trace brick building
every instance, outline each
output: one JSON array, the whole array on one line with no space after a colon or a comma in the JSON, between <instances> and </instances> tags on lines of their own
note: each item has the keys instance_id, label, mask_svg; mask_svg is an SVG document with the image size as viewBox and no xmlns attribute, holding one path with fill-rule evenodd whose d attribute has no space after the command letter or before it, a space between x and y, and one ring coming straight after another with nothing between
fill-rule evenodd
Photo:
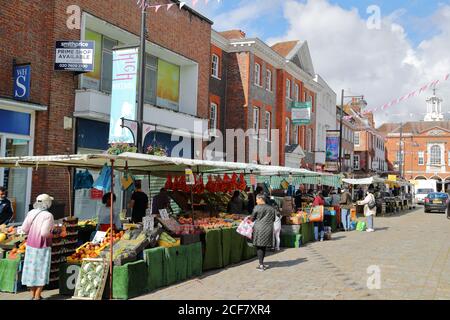
<instances>
[{"instance_id":1,"label":"brick building","mask_svg":"<svg viewBox=\"0 0 450 320\"><path fill-rule=\"evenodd\" d=\"M342 158L343 156L342 165L342 172L349 173L353 173L354 161L354 148L355 150L354 140L356 128L356 122L354 118L349 116L349 114L344 111L343 115L342 126ZM341 115L341 107L336 105L336 128L340 128L341 123L340 119Z\"/></svg>"},{"instance_id":2,"label":"brick building","mask_svg":"<svg viewBox=\"0 0 450 320\"><path fill-rule=\"evenodd\" d=\"M395 173L400 174L400 170L404 179L413 180L428 180L433 179L442 183L437 185L439 190L447 190L450 183L450 121L444 119L441 106L442 100L434 95L427 102L427 113L423 121L410 121L403 123L385 123L378 129L386 135L386 146L388 165L388 170Z\"/></svg>"},{"instance_id":3,"label":"brick building","mask_svg":"<svg viewBox=\"0 0 450 320\"><path fill-rule=\"evenodd\" d=\"M0 19L0 66L3 71L0 75L0 109L2 125L0 129L0 156L39 155L103 152L108 146L110 96L112 76L112 49L119 45L137 45L139 41L141 15L135 1L112 0L106 1L84 0L64 0L30 1L2 1ZM174 148L169 135L174 129L183 128L196 135L195 123L199 123L200 130L206 129L209 110L210 43L212 22L186 6L180 10L176 5L170 10L149 11L147 22L148 27L146 68L148 80L146 86L144 120L158 125L157 130L146 137L146 145L155 140L170 148ZM68 203L68 173L62 170L50 169L28 170L15 168L10 170L0 169L0 185L5 184L9 190L9 196L16 199L17 207L17 219L22 220L32 198L41 193L48 193L54 196L57 202ZM96 42L95 72L84 74L54 71L55 45L56 40L92 40ZM13 100L13 62L19 64L31 64L31 93L27 101ZM176 100L168 104L160 103L158 80L163 67L175 71L179 86ZM67 14L68 6L78 6L81 11L81 29L68 27L67 20L74 13ZM179 1L160 0L151 2L161 4Z\"/></svg>"},{"instance_id":4,"label":"brick building","mask_svg":"<svg viewBox=\"0 0 450 320\"><path fill-rule=\"evenodd\" d=\"M279 43L271 47L257 38L247 38L244 32L237 30L232 30L219 33L213 30L212 35L210 91L210 124L224 132L229 129L279 129L279 164L294 167L300 167L303 158L303 165L313 169L314 165L315 112L316 100L316 94L321 90L321 86L314 81L315 75L308 47L306 42L294 41ZM310 125L304 126L296 126L292 125L291 104L296 101L312 101L312 121ZM250 155L247 140L246 145L247 153L245 157L245 162L253 162L254 158ZM273 163L270 158L266 161L259 159L259 163ZM271 138L264 137L268 142L268 150L270 150Z\"/></svg>"}]
</instances>

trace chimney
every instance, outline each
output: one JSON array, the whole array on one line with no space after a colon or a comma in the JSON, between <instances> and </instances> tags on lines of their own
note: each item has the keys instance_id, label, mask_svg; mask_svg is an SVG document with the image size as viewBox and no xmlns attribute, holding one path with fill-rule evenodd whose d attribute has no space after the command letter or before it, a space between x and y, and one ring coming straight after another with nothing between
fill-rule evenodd
<instances>
[{"instance_id":1,"label":"chimney","mask_svg":"<svg viewBox=\"0 0 450 320\"><path fill-rule=\"evenodd\" d=\"M244 31L240 30L239 31L241 35L242 40L243 39L246 38L246 33Z\"/></svg>"}]
</instances>

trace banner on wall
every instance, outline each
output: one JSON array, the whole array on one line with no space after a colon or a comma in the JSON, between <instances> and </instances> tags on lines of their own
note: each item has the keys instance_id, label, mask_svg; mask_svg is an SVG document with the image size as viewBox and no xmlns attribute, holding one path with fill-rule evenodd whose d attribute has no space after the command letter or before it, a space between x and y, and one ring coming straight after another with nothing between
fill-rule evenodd
<instances>
[{"instance_id":1,"label":"banner on wall","mask_svg":"<svg viewBox=\"0 0 450 320\"><path fill-rule=\"evenodd\" d=\"M179 107L179 103L180 73L180 67L174 64L168 62L158 58L157 85L157 105L161 107L167 108L178 111Z\"/></svg>"},{"instance_id":2,"label":"banner on wall","mask_svg":"<svg viewBox=\"0 0 450 320\"><path fill-rule=\"evenodd\" d=\"M18 100L28 101L30 96L30 87L31 67L28 63L27 65L16 65L13 67L14 79L14 89L13 87L14 94L14 98Z\"/></svg>"},{"instance_id":3,"label":"banner on wall","mask_svg":"<svg viewBox=\"0 0 450 320\"><path fill-rule=\"evenodd\" d=\"M312 105L311 101L307 101L309 102L293 102L291 106L292 122L295 125L309 125L311 122L311 115Z\"/></svg>"},{"instance_id":4,"label":"banner on wall","mask_svg":"<svg viewBox=\"0 0 450 320\"><path fill-rule=\"evenodd\" d=\"M109 143L134 143L135 138L129 129L122 127L122 117L131 120L136 120L136 105L137 85L138 63L139 58L137 46L130 48L122 48L113 50L113 69L112 82L111 105Z\"/></svg>"},{"instance_id":5,"label":"banner on wall","mask_svg":"<svg viewBox=\"0 0 450 320\"><path fill-rule=\"evenodd\" d=\"M90 72L94 70L94 63L95 41L56 41L56 46L55 59L54 70L59 71L84 72Z\"/></svg>"},{"instance_id":6,"label":"banner on wall","mask_svg":"<svg viewBox=\"0 0 450 320\"><path fill-rule=\"evenodd\" d=\"M338 171L339 153L340 134L339 131L327 131L326 136L326 170L329 171Z\"/></svg>"}]
</instances>

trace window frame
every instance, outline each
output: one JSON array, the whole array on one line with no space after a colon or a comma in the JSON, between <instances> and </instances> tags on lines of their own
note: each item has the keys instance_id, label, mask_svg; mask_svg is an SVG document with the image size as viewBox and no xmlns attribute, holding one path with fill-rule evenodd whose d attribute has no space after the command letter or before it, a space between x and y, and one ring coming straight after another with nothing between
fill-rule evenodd
<instances>
[{"instance_id":1,"label":"window frame","mask_svg":"<svg viewBox=\"0 0 450 320\"><path fill-rule=\"evenodd\" d=\"M360 170L360 155L358 155L354 154L353 157L353 170ZM357 163L357 166L354 165Z\"/></svg>"},{"instance_id":2,"label":"window frame","mask_svg":"<svg viewBox=\"0 0 450 320\"><path fill-rule=\"evenodd\" d=\"M217 130L218 120L218 106L216 103L212 102L210 103L209 116L209 129L215 132ZM215 112L214 122L215 126L213 128L211 124L212 122L212 118L211 116L213 107L214 105Z\"/></svg>"},{"instance_id":3,"label":"window frame","mask_svg":"<svg viewBox=\"0 0 450 320\"><path fill-rule=\"evenodd\" d=\"M270 92L273 92L272 79L272 72L268 67L266 70L266 90ZM269 75L270 73L270 77Z\"/></svg>"},{"instance_id":4,"label":"window frame","mask_svg":"<svg viewBox=\"0 0 450 320\"><path fill-rule=\"evenodd\" d=\"M260 108L255 106L253 108L252 125L252 127L255 132L256 135L258 135L260 126Z\"/></svg>"},{"instance_id":5,"label":"window frame","mask_svg":"<svg viewBox=\"0 0 450 320\"><path fill-rule=\"evenodd\" d=\"M430 146L430 165L434 166L438 166L442 165L442 153L441 146L436 144ZM433 150L439 150L439 152L435 154L434 155ZM433 157L437 156L438 154L438 162L432 160L437 160Z\"/></svg>"},{"instance_id":6,"label":"window frame","mask_svg":"<svg viewBox=\"0 0 450 320\"><path fill-rule=\"evenodd\" d=\"M219 80L220 80L219 74L220 70L220 58L217 54L213 53L212 55L211 62L211 76ZM217 63L216 67L217 69L215 74L214 65L214 58L217 58Z\"/></svg>"},{"instance_id":7,"label":"window frame","mask_svg":"<svg viewBox=\"0 0 450 320\"><path fill-rule=\"evenodd\" d=\"M359 132L354 132L354 144L356 147L360 147L360 132L358 131ZM357 136L357 140L356 138Z\"/></svg>"},{"instance_id":8,"label":"window frame","mask_svg":"<svg viewBox=\"0 0 450 320\"><path fill-rule=\"evenodd\" d=\"M285 141L285 145L288 146L290 145L290 131L291 125L290 120L287 116L285 119L285 128L286 134Z\"/></svg>"},{"instance_id":9,"label":"window frame","mask_svg":"<svg viewBox=\"0 0 450 320\"><path fill-rule=\"evenodd\" d=\"M261 78L261 73L262 67L259 63L255 62L254 73L254 84L259 87L262 87Z\"/></svg>"},{"instance_id":10,"label":"window frame","mask_svg":"<svg viewBox=\"0 0 450 320\"><path fill-rule=\"evenodd\" d=\"M418 165L422 166L425 165L425 152L423 151L419 151L418 154Z\"/></svg>"},{"instance_id":11,"label":"window frame","mask_svg":"<svg viewBox=\"0 0 450 320\"><path fill-rule=\"evenodd\" d=\"M292 94L291 89L291 81L290 79L286 79L286 98L290 100L292 100L291 95Z\"/></svg>"},{"instance_id":12,"label":"window frame","mask_svg":"<svg viewBox=\"0 0 450 320\"><path fill-rule=\"evenodd\" d=\"M270 111L265 111L265 116L264 120L265 124L265 128L267 131L267 141L271 142L271 129L272 121L271 117L272 115Z\"/></svg>"},{"instance_id":13,"label":"window frame","mask_svg":"<svg viewBox=\"0 0 450 320\"><path fill-rule=\"evenodd\" d=\"M300 88L298 84L296 83L295 82L294 89L295 101L298 102L299 102L300 96Z\"/></svg>"}]
</instances>

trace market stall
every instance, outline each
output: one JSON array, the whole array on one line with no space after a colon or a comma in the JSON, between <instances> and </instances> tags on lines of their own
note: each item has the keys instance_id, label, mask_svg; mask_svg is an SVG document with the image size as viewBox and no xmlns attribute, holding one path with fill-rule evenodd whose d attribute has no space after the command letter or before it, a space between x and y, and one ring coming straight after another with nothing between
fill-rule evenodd
<instances>
[{"instance_id":1,"label":"market stall","mask_svg":"<svg viewBox=\"0 0 450 320\"><path fill-rule=\"evenodd\" d=\"M63 233L63 224L59 233L62 240L55 245L61 245L61 250L55 250L55 268L52 268L52 282L59 280L60 291L86 298L98 296L101 285L108 287L106 297L126 299L200 274L205 270L221 268L255 256L255 249L247 245L245 239L236 233L236 227L244 216L235 214L225 214L223 208L229 198L229 191L240 190L244 198L248 180L259 182L270 177L275 180L290 177L304 183L306 179L319 183L339 184L340 179L328 174L312 172L307 170L281 167L162 157L131 153L126 153L115 156L103 154L96 155L43 156L11 158L0 158L0 167L30 167L36 169L50 167L100 170L109 164L110 186L114 190L114 172L118 171L134 174L143 174L166 178L170 195L182 209L181 215L177 217L160 217L152 223L152 227L130 225L125 227L124 231L117 233L113 232L113 203L111 203L110 220L110 230L98 241L86 241L86 235L81 243L76 238L82 234L89 234L82 229L94 227L96 221L90 220L75 221L71 212ZM105 285L102 278L92 280L95 285L78 280L74 283L78 270L85 268L87 278L92 267L101 268L88 260L98 258L109 263L105 271L110 274ZM311 224L305 223L301 231L301 235L305 242L311 238ZM185 174L188 167L194 177L193 184L188 183L190 178ZM11 267L17 269L15 281L20 278L20 263ZM24 249L18 241L14 246ZM0 284L4 278L0 269Z\"/></svg>"}]
</instances>

